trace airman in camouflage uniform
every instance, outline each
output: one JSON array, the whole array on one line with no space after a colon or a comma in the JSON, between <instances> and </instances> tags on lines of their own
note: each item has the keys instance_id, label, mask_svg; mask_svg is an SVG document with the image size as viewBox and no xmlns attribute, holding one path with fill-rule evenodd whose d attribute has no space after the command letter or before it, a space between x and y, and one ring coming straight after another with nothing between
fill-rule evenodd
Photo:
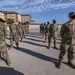
<instances>
[{"instance_id":1,"label":"airman in camouflage uniform","mask_svg":"<svg viewBox=\"0 0 75 75\"><path fill-rule=\"evenodd\" d=\"M26 23L24 23L24 38L26 38Z\"/></svg>"},{"instance_id":2,"label":"airman in camouflage uniform","mask_svg":"<svg viewBox=\"0 0 75 75\"><path fill-rule=\"evenodd\" d=\"M6 33L5 37L7 37L8 33L7 35L7 28L8 26L5 21L4 25L6 30L5 29Z\"/></svg>"},{"instance_id":3,"label":"airman in camouflage uniform","mask_svg":"<svg viewBox=\"0 0 75 75\"><path fill-rule=\"evenodd\" d=\"M45 31L46 33L45 26L46 28L46 23L43 23L42 28L42 39L45 35Z\"/></svg>"},{"instance_id":4,"label":"airman in camouflage uniform","mask_svg":"<svg viewBox=\"0 0 75 75\"><path fill-rule=\"evenodd\" d=\"M40 27L40 30L42 38L44 37L44 24L42 23Z\"/></svg>"},{"instance_id":5,"label":"airman in camouflage uniform","mask_svg":"<svg viewBox=\"0 0 75 75\"><path fill-rule=\"evenodd\" d=\"M23 39L22 34L22 25L19 21L18 30L19 28L19 38L21 39L21 43Z\"/></svg>"},{"instance_id":6,"label":"airman in camouflage uniform","mask_svg":"<svg viewBox=\"0 0 75 75\"><path fill-rule=\"evenodd\" d=\"M24 22L21 26L22 30L22 37L25 38L25 27Z\"/></svg>"},{"instance_id":7,"label":"airman in camouflage uniform","mask_svg":"<svg viewBox=\"0 0 75 75\"><path fill-rule=\"evenodd\" d=\"M15 41L15 43L17 46L18 49L19 47L19 32L18 25L16 24L11 24L10 26L9 24L10 34L10 48L9 48L10 50L13 46L13 42Z\"/></svg>"},{"instance_id":8,"label":"airman in camouflage uniform","mask_svg":"<svg viewBox=\"0 0 75 75\"><path fill-rule=\"evenodd\" d=\"M26 23L24 23L24 27L25 35L24 33L26 39Z\"/></svg>"},{"instance_id":9,"label":"airman in camouflage uniform","mask_svg":"<svg viewBox=\"0 0 75 75\"><path fill-rule=\"evenodd\" d=\"M42 23L40 26L40 37L42 34Z\"/></svg>"},{"instance_id":10,"label":"airman in camouflage uniform","mask_svg":"<svg viewBox=\"0 0 75 75\"><path fill-rule=\"evenodd\" d=\"M27 20L26 25L26 33L28 36L29 32L29 22Z\"/></svg>"},{"instance_id":11,"label":"airman in camouflage uniform","mask_svg":"<svg viewBox=\"0 0 75 75\"><path fill-rule=\"evenodd\" d=\"M48 37L49 27L50 23L48 21L47 24L45 27L45 39L44 43L45 43Z\"/></svg>"},{"instance_id":12,"label":"airman in camouflage uniform","mask_svg":"<svg viewBox=\"0 0 75 75\"><path fill-rule=\"evenodd\" d=\"M0 23L0 57L2 55L6 60L7 65L9 66L11 64L7 50L6 41L5 40L6 34L6 30L5 26Z\"/></svg>"},{"instance_id":13,"label":"airman in camouflage uniform","mask_svg":"<svg viewBox=\"0 0 75 75\"><path fill-rule=\"evenodd\" d=\"M50 33L50 35L48 37L48 49L50 48L51 42L52 37L54 41L54 48L56 48L56 42L57 36L58 24L57 26L56 21L57 20L53 19L53 23L50 27L50 31L49 29Z\"/></svg>"},{"instance_id":14,"label":"airman in camouflage uniform","mask_svg":"<svg viewBox=\"0 0 75 75\"><path fill-rule=\"evenodd\" d=\"M62 63L63 58L66 53L67 51L68 53L68 65L73 68L75 69L75 66L72 62L73 58L74 58L73 54L75 43L75 23L72 21L75 20L75 12L70 12L69 14L69 18L70 20L64 24L62 25L60 33L62 39L61 42L60 48L59 61L58 68L60 68Z\"/></svg>"}]
</instances>

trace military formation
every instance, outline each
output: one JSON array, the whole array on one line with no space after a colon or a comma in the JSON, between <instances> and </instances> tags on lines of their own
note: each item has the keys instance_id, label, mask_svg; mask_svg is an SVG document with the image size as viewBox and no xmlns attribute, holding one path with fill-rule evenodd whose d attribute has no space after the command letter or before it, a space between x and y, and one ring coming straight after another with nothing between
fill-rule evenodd
<instances>
[{"instance_id":1,"label":"military formation","mask_svg":"<svg viewBox=\"0 0 75 75\"><path fill-rule=\"evenodd\" d=\"M20 41L22 42L26 37L29 33L29 24L30 26L29 22L21 23L20 22L14 23L14 21L12 20L8 20L5 22L2 20L0 20L0 58L3 56L6 61L6 62L8 66L11 65L11 61L10 61L8 52L6 42L5 38L6 40L7 36L7 26L9 27L10 31L10 36L9 34L10 38L10 45L9 50L13 48L13 43L15 42L17 49L19 49L19 41ZM63 24L60 31L61 40L60 49L59 59L58 66L59 70L61 67L63 58L67 51L68 53L67 58L68 56L68 60L67 64L71 67L75 69L75 66L72 61L74 57L73 53L75 49L75 22L74 24L75 16L75 12L70 12L68 16L69 17L69 21ZM52 38L53 40L55 50L56 49L58 49L56 45L57 38L58 34L57 36L58 26L56 20L57 19L53 19L52 24L48 21L47 23L42 23L40 26L40 35L42 40L44 37L44 42L42 43L48 42L48 47L46 48L50 49L51 43Z\"/></svg>"},{"instance_id":2,"label":"military formation","mask_svg":"<svg viewBox=\"0 0 75 75\"><path fill-rule=\"evenodd\" d=\"M73 53L74 55L75 45L75 22L74 24L75 16L75 12L70 12L68 16L69 17L69 21L63 24L60 31L60 35L62 39L61 38L60 50L59 59L58 66L57 66L60 70L61 67L63 58L67 51L68 53L67 58L68 56L68 60L67 64L71 67L75 69L75 64L74 66L72 59L73 61L74 56ZM48 41L48 49L50 49L51 42L52 38L54 42L53 41L54 45L54 48L57 49L58 49L56 45L57 36L58 26L56 23L56 21L57 20L53 19L53 24L48 23L50 22L44 23L43 22L40 26L40 33L42 40L44 38L45 39L44 42L45 43L47 39Z\"/></svg>"},{"instance_id":3,"label":"military formation","mask_svg":"<svg viewBox=\"0 0 75 75\"><path fill-rule=\"evenodd\" d=\"M9 27L10 33L9 37L10 35L10 45L9 50L13 48L14 41L18 50L19 48L19 40L21 40L21 43L26 36L27 35L29 34L29 22L21 23L20 22L14 23L14 21L9 19L5 22L3 21L5 20L0 19L0 59L1 61L1 57L5 57L4 58L8 66L9 66L11 65L11 61L10 61L8 52L6 43L5 39L7 38L7 27Z\"/></svg>"},{"instance_id":4,"label":"military formation","mask_svg":"<svg viewBox=\"0 0 75 75\"><path fill-rule=\"evenodd\" d=\"M50 24L48 20L47 25L46 23L42 23L40 26L40 34L42 37L42 38L46 37L45 38L44 44L48 39L48 49L50 49L51 41L52 37L54 41L54 48L57 48L56 45L57 34L58 26L56 23L56 21L57 20L53 19L53 24Z\"/></svg>"}]
</instances>

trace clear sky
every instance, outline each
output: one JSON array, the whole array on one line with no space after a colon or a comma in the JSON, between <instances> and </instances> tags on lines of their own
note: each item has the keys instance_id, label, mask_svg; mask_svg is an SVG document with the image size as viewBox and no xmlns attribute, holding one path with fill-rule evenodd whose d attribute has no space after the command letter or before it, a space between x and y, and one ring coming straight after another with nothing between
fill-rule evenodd
<instances>
[{"instance_id":1,"label":"clear sky","mask_svg":"<svg viewBox=\"0 0 75 75\"><path fill-rule=\"evenodd\" d=\"M32 18L33 21L34 19L36 23L40 23L48 21L50 21L50 24L54 18L55 19L57 20L57 23L60 23L58 24L66 22L68 19L68 13L72 11L75 11L75 0L0 0L0 10L4 10L11 11L9 10L14 11L15 11L21 14L30 14Z\"/></svg>"}]
</instances>

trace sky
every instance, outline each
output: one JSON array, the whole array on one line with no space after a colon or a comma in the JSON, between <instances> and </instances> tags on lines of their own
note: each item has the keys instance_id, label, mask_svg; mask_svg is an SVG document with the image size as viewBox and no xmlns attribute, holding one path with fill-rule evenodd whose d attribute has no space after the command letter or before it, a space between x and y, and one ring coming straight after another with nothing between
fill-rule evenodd
<instances>
[{"instance_id":1,"label":"sky","mask_svg":"<svg viewBox=\"0 0 75 75\"><path fill-rule=\"evenodd\" d=\"M75 0L0 0L0 10L13 11L15 11L19 13L20 14L30 14L31 15L31 19L34 20L35 20L36 23L41 23L49 21L51 24L52 22L53 21L51 20L56 19L58 24L61 24L66 22L67 20L68 22L68 13L74 11L75 11Z\"/></svg>"}]
</instances>

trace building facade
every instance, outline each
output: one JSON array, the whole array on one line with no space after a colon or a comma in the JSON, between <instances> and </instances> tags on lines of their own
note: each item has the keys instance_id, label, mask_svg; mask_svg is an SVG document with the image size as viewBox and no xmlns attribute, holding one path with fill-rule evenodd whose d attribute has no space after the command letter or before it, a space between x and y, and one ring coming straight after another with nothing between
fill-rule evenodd
<instances>
[{"instance_id":1,"label":"building facade","mask_svg":"<svg viewBox=\"0 0 75 75\"><path fill-rule=\"evenodd\" d=\"M31 21L31 16L29 15L21 15L21 22L25 22L29 21L30 24Z\"/></svg>"},{"instance_id":2,"label":"building facade","mask_svg":"<svg viewBox=\"0 0 75 75\"><path fill-rule=\"evenodd\" d=\"M16 22L20 22L23 23L28 21L31 22L31 16L29 15L21 15L18 13L14 11L0 11L0 18L1 18L6 21L8 19L13 19L15 23Z\"/></svg>"},{"instance_id":3,"label":"building facade","mask_svg":"<svg viewBox=\"0 0 75 75\"><path fill-rule=\"evenodd\" d=\"M0 19L1 17L4 21L5 19L5 14L0 11Z\"/></svg>"},{"instance_id":4,"label":"building facade","mask_svg":"<svg viewBox=\"0 0 75 75\"><path fill-rule=\"evenodd\" d=\"M21 22L22 22L22 19L20 14L18 14L18 21Z\"/></svg>"}]
</instances>

